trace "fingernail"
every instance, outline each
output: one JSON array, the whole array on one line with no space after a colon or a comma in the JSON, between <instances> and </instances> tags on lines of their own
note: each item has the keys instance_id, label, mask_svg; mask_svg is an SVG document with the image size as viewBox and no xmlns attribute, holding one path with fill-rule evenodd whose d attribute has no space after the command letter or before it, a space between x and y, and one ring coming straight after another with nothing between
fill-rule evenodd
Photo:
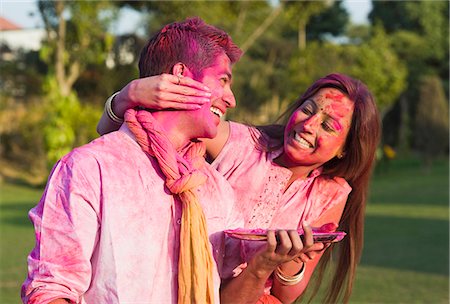
<instances>
[{"instance_id":1,"label":"fingernail","mask_svg":"<svg viewBox=\"0 0 450 304\"><path fill-rule=\"evenodd\" d=\"M203 87L204 89L205 90L209 92L210 91L209 87L205 86Z\"/></svg>"},{"instance_id":2,"label":"fingernail","mask_svg":"<svg viewBox=\"0 0 450 304\"><path fill-rule=\"evenodd\" d=\"M204 103L206 103L210 102L210 98L203 98L200 100Z\"/></svg>"},{"instance_id":3,"label":"fingernail","mask_svg":"<svg viewBox=\"0 0 450 304\"><path fill-rule=\"evenodd\" d=\"M305 226L310 226L309 223L310 222L304 221L303 224Z\"/></svg>"},{"instance_id":4,"label":"fingernail","mask_svg":"<svg viewBox=\"0 0 450 304\"><path fill-rule=\"evenodd\" d=\"M204 91L203 96L210 97L212 95L211 92L205 92Z\"/></svg>"}]
</instances>

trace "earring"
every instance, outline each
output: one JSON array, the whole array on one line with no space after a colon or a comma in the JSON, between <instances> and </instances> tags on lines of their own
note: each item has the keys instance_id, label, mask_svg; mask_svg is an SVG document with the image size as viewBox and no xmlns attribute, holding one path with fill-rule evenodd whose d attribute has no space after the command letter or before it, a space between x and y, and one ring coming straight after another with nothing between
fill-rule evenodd
<instances>
[{"instance_id":1,"label":"earring","mask_svg":"<svg viewBox=\"0 0 450 304\"><path fill-rule=\"evenodd\" d=\"M342 159L344 157L344 153L341 153L337 155L338 160L339 159Z\"/></svg>"}]
</instances>

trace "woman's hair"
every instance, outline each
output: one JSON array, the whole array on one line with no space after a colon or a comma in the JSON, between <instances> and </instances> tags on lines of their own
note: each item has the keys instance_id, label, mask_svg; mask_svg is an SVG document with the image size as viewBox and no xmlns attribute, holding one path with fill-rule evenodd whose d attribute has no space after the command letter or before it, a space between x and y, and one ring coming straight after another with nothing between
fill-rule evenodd
<instances>
[{"instance_id":1,"label":"woman's hair","mask_svg":"<svg viewBox=\"0 0 450 304\"><path fill-rule=\"evenodd\" d=\"M379 115L373 96L362 82L342 74L330 74L318 80L295 102L289 108L280 118L285 123L259 127L266 139L266 150L268 141L277 144L267 149L271 150L282 147L284 138L284 130L287 120L300 105L324 88L336 88L354 102L354 110L351 125L344 148L345 154L341 159L335 157L323 165L323 173L332 177L337 176L344 178L352 188L338 228L347 232L347 237L338 244L339 254L336 270L325 300L326 303L334 303L341 295L344 302L348 302L352 290L356 269L362 252L365 208L371 174L375 159L375 152L379 142L381 127ZM313 295L316 294L322 280L324 271L331 257L330 252L326 250L319 264L319 273Z\"/></svg>"}]
</instances>

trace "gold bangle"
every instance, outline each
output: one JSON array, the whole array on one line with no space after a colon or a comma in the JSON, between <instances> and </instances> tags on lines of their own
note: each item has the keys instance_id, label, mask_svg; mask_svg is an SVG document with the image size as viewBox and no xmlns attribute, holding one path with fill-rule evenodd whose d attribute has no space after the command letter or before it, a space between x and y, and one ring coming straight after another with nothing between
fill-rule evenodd
<instances>
[{"instance_id":1,"label":"gold bangle","mask_svg":"<svg viewBox=\"0 0 450 304\"><path fill-rule=\"evenodd\" d=\"M112 101L114 98L116 96L121 92L119 91L115 93L108 98L105 103L105 111L107 115L110 120L117 124L122 124L124 121L124 119L119 117L113 112L112 107Z\"/></svg>"},{"instance_id":2,"label":"gold bangle","mask_svg":"<svg viewBox=\"0 0 450 304\"><path fill-rule=\"evenodd\" d=\"M292 276L287 276L289 275L284 274L279 265L278 267L277 267L275 271L275 277L281 284L289 286L298 284L302 279L303 279L306 268L306 264L304 262L301 270L296 274Z\"/></svg>"}]
</instances>

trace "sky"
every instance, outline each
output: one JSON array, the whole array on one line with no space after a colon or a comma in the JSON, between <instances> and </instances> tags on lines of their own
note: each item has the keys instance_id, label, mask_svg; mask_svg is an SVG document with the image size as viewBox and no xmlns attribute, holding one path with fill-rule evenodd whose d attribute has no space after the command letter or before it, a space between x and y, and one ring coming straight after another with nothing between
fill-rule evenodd
<instances>
[{"instance_id":1,"label":"sky","mask_svg":"<svg viewBox=\"0 0 450 304\"><path fill-rule=\"evenodd\" d=\"M0 0L0 16L4 17L16 24L25 28L34 28L39 27L42 23L40 19L37 7L36 0ZM344 0L344 6L349 11L351 20L353 23L358 24L367 23L367 16L371 9L371 0ZM137 28L139 19L134 12L130 10L126 10L121 13L120 20L127 20L128 22L123 21L116 27L122 29L118 32L120 33L132 32Z\"/></svg>"}]
</instances>

